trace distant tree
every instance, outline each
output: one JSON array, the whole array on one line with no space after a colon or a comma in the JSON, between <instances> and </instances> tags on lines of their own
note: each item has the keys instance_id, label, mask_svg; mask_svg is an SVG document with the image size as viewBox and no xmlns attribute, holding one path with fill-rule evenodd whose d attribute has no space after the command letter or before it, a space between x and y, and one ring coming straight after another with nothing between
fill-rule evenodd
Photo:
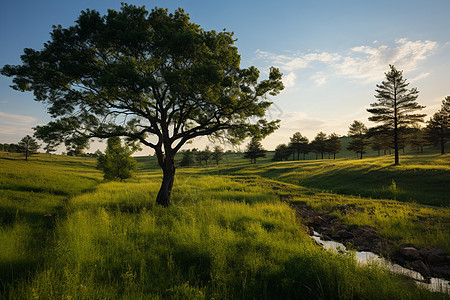
<instances>
[{"instance_id":1,"label":"distant tree","mask_svg":"<svg viewBox=\"0 0 450 300\"><path fill-rule=\"evenodd\" d=\"M204 150L200 151L199 150L196 154L196 157L197 161L201 164L204 160L206 166L208 165L208 161L210 160L212 156L212 152L209 147L210 146L206 146Z\"/></svg>"},{"instance_id":2,"label":"distant tree","mask_svg":"<svg viewBox=\"0 0 450 300\"><path fill-rule=\"evenodd\" d=\"M341 141L339 135L335 134L337 133L333 133L327 138L326 142L327 146L326 147L329 153L333 154L333 159L335 159L337 152L338 154L341 150Z\"/></svg>"},{"instance_id":3,"label":"distant tree","mask_svg":"<svg viewBox=\"0 0 450 300\"><path fill-rule=\"evenodd\" d=\"M182 151L182 158L180 162L180 166L186 167L184 166L190 166L194 164L195 164L195 153L189 149L188 150Z\"/></svg>"},{"instance_id":4,"label":"distant tree","mask_svg":"<svg viewBox=\"0 0 450 300\"><path fill-rule=\"evenodd\" d=\"M299 132L296 132L291 138L289 144L289 149L290 147L293 153L297 153L297 160L300 160L300 153L306 154L305 151L308 147L308 138L304 136ZM305 159L304 155L302 159ZM309 151L308 149L308 152L306 152L307 154Z\"/></svg>"},{"instance_id":5,"label":"distant tree","mask_svg":"<svg viewBox=\"0 0 450 300\"><path fill-rule=\"evenodd\" d=\"M441 154L445 154L445 145L450 139L450 96L447 96L442 102L440 110L433 115L428 122L426 129L426 136L429 142L434 145L440 145Z\"/></svg>"},{"instance_id":6,"label":"distant tree","mask_svg":"<svg viewBox=\"0 0 450 300\"><path fill-rule=\"evenodd\" d=\"M35 139L28 135L27 135L19 141L17 150L21 153L25 153L25 157L27 161L28 159L28 157L35 153L39 148L40 146Z\"/></svg>"},{"instance_id":7,"label":"distant tree","mask_svg":"<svg viewBox=\"0 0 450 300\"><path fill-rule=\"evenodd\" d=\"M423 154L423 148L426 143L424 131L423 127L422 129L419 124L414 124L410 130L409 136L408 137L408 141L412 149L413 149L418 152L422 152Z\"/></svg>"},{"instance_id":8,"label":"distant tree","mask_svg":"<svg viewBox=\"0 0 450 300\"><path fill-rule=\"evenodd\" d=\"M293 154L297 153L297 160L299 160L299 157L305 142L305 137L302 136L300 132L297 132L293 134L293 135L290 139L289 148L291 148Z\"/></svg>"},{"instance_id":9,"label":"distant tree","mask_svg":"<svg viewBox=\"0 0 450 300\"><path fill-rule=\"evenodd\" d=\"M372 135L374 136L370 136L369 143L371 147L371 149L377 151L379 157L381 154L381 150L385 149L384 148L384 140L382 136L380 135Z\"/></svg>"},{"instance_id":10,"label":"distant tree","mask_svg":"<svg viewBox=\"0 0 450 300\"><path fill-rule=\"evenodd\" d=\"M244 158L249 158L251 161L251 163L256 163L256 159L260 157L265 157L266 155L266 151L262 146L261 142L256 138L253 137L247 146L247 148L245 152L244 153Z\"/></svg>"},{"instance_id":11,"label":"distant tree","mask_svg":"<svg viewBox=\"0 0 450 300\"><path fill-rule=\"evenodd\" d=\"M304 136L303 138L304 138L302 145L302 149L301 152L303 155L303 160L307 159L306 158L306 154L308 154L311 150L311 144L309 142L308 138Z\"/></svg>"},{"instance_id":12,"label":"distant tree","mask_svg":"<svg viewBox=\"0 0 450 300\"><path fill-rule=\"evenodd\" d=\"M321 155L321 159L323 159L323 155L327 150L327 143L326 141L327 137L325 133L321 132L319 132L316 136L312 142L314 152L322 154Z\"/></svg>"},{"instance_id":13,"label":"distant tree","mask_svg":"<svg viewBox=\"0 0 450 300\"><path fill-rule=\"evenodd\" d=\"M13 144L9 144L8 147L8 152L13 153L20 153L19 145L17 144L11 143Z\"/></svg>"},{"instance_id":14,"label":"distant tree","mask_svg":"<svg viewBox=\"0 0 450 300\"><path fill-rule=\"evenodd\" d=\"M219 165L219 163L223 158L224 151L222 147L218 146L215 146L211 156L211 158L217 163L215 164Z\"/></svg>"},{"instance_id":15,"label":"distant tree","mask_svg":"<svg viewBox=\"0 0 450 300\"><path fill-rule=\"evenodd\" d=\"M392 131L393 135L393 141L395 157L395 165L399 165L399 133L401 129L418 122L423 122L424 114L413 114L414 111L423 109L425 107L420 105L416 102L419 93L416 88L407 89L408 85L402 75L402 71L398 71L393 65L390 65L390 71L385 74L387 79L377 86L375 98L377 98L377 102L371 104L371 108L366 110L373 115L368 119L381 125L385 130Z\"/></svg>"},{"instance_id":16,"label":"distant tree","mask_svg":"<svg viewBox=\"0 0 450 300\"><path fill-rule=\"evenodd\" d=\"M362 122L356 120L350 125L349 129L348 134L352 139L349 144L347 148L348 150L353 151L358 154L359 154L361 159L362 159L364 153L366 153L366 148L369 144L367 134L368 129L367 128Z\"/></svg>"},{"instance_id":17,"label":"distant tree","mask_svg":"<svg viewBox=\"0 0 450 300\"><path fill-rule=\"evenodd\" d=\"M112 137L107 139L107 146L105 154L101 154L98 158L97 168L103 171L105 180L123 180L132 177L133 173L137 168L137 163L135 159L131 156L134 151L127 145L122 146L121 138L117 137Z\"/></svg>"},{"instance_id":18,"label":"distant tree","mask_svg":"<svg viewBox=\"0 0 450 300\"><path fill-rule=\"evenodd\" d=\"M170 14L167 9L157 8L147 11L145 7L123 4L120 10L109 10L105 16L94 10L84 10L71 27L54 26L50 41L46 42L42 50L24 49L21 65L6 65L0 70L3 75L13 77L13 89L34 92L35 100L45 103L53 119L49 124L37 127L36 131L49 131L62 142L79 136L103 139L116 136L138 141L154 150L160 167L163 173L161 186L156 198L156 203L169 207L175 175L174 157L187 142L202 136L223 137L233 143L239 142L250 136L265 137L279 127L279 120L267 120L266 113L272 103L268 96L276 96L283 88L282 75L278 68L271 68L266 79L260 80L260 72L256 67L240 68L241 59L232 32L207 30L192 22L188 14L181 8Z\"/></svg>"},{"instance_id":19,"label":"distant tree","mask_svg":"<svg viewBox=\"0 0 450 300\"><path fill-rule=\"evenodd\" d=\"M288 159L292 152L292 148L285 144L280 144L276 146L274 155L272 159L274 161L279 161L288 160Z\"/></svg>"}]
</instances>

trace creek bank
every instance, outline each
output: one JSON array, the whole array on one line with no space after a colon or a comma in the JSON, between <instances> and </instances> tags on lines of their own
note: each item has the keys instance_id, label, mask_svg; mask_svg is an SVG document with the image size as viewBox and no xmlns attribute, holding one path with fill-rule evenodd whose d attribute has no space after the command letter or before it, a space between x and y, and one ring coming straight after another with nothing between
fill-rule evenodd
<instances>
[{"instance_id":1,"label":"creek bank","mask_svg":"<svg viewBox=\"0 0 450 300\"><path fill-rule=\"evenodd\" d=\"M324 240L332 240L337 241L345 245L349 248L359 251L369 251L388 258L395 263L418 272L425 278L436 277L443 278L450 281L450 255L445 254L441 249L430 247L422 248L418 248L411 244L399 244L385 238L381 237L373 227L367 225L361 226L348 226L340 222L338 218L331 213L317 213L310 207L304 204L298 203L291 203L291 205L296 211L297 217L299 217L307 227L308 234L313 237L314 231L319 232ZM357 208L347 205L341 205L336 208L344 215L352 210L357 210Z\"/></svg>"}]
</instances>

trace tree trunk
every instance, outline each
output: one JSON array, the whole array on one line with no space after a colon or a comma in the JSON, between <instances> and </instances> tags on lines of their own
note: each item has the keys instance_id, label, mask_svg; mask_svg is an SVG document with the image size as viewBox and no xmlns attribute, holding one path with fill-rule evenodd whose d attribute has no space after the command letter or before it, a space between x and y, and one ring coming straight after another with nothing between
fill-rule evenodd
<instances>
[{"instance_id":1,"label":"tree trunk","mask_svg":"<svg viewBox=\"0 0 450 300\"><path fill-rule=\"evenodd\" d=\"M171 159L166 159L164 162L163 175L163 179L160 190L159 191L157 196L156 203L165 207L168 207L171 203L171 196L173 185L175 173L174 158L169 158Z\"/></svg>"},{"instance_id":2,"label":"tree trunk","mask_svg":"<svg viewBox=\"0 0 450 300\"><path fill-rule=\"evenodd\" d=\"M364 158L363 157L363 152L361 150L360 155L360 159Z\"/></svg>"},{"instance_id":3,"label":"tree trunk","mask_svg":"<svg viewBox=\"0 0 450 300\"><path fill-rule=\"evenodd\" d=\"M26 162L28 159L28 150L25 151L26 157Z\"/></svg>"},{"instance_id":4,"label":"tree trunk","mask_svg":"<svg viewBox=\"0 0 450 300\"><path fill-rule=\"evenodd\" d=\"M441 154L444 155L445 153L445 144L444 139L441 138L440 142L441 148Z\"/></svg>"},{"instance_id":5,"label":"tree trunk","mask_svg":"<svg viewBox=\"0 0 450 300\"><path fill-rule=\"evenodd\" d=\"M399 154L398 135L398 122L397 107L397 103L396 94L394 94L394 151L395 161L395 165L399 165Z\"/></svg>"},{"instance_id":6,"label":"tree trunk","mask_svg":"<svg viewBox=\"0 0 450 300\"><path fill-rule=\"evenodd\" d=\"M336 158L336 153L334 151L333 156L334 161Z\"/></svg>"}]
</instances>

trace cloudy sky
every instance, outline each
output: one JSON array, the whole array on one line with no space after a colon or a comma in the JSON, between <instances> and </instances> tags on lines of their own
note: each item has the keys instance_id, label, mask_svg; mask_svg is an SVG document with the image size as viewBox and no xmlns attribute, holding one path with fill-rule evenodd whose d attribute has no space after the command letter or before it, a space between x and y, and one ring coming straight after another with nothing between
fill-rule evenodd
<instances>
[{"instance_id":1,"label":"cloudy sky","mask_svg":"<svg viewBox=\"0 0 450 300\"><path fill-rule=\"evenodd\" d=\"M272 98L274 104L268 113L269 117L282 120L280 129L262 142L266 148L273 149L278 143L286 143L294 132L299 131L311 139L320 131L345 135L352 120L360 120L370 126L366 109L374 100L375 85L382 81L391 63L404 72L404 78L420 91L418 101L427 108L423 111L430 115L438 109L445 96L450 95L450 20L448 16L450 0L345 1L322 0L282 1L162 1L128 1L137 5L145 5L149 9L156 6L168 8L172 11L178 7L184 8L190 15L192 20L207 30L220 30L224 28L235 33L238 48L242 58L241 67L256 66L264 77L270 66L279 67L283 74L286 89L279 95ZM0 66L7 64L18 64L24 48L41 49L44 42L48 40L52 25L70 26L82 10L89 8L105 13L108 8L119 9L121 1L106 0L100 1L91 0L71 1L51 0L33 1L16 0L2 3L0 13ZM34 101L31 93L21 93L10 89L11 79L0 75L0 142L16 142L26 134L32 134L32 127L50 121L44 106ZM203 146L204 141L198 141L191 146Z\"/></svg>"}]
</instances>

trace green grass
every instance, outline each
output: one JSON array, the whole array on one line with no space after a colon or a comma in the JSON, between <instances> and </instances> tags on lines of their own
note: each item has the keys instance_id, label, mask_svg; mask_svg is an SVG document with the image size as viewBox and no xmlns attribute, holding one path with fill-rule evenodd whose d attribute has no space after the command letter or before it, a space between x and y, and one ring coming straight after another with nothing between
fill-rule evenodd
<instances>
[{"instance_id":1,"label":"green grass","mask_svg":"<svg viewBox=\"0 0 450 300\"><path fill-rule=\"evenodd\" d=\"M0 205L2 214L0 236L0 254L1 297L20 299L99 299L161 298L178 299L258 299L262 298L295 299L301 298L354 299L422 299L443 297L417 288L413 283L377 267L361 267L350 257L331 253L320 248L307 236L294 211L284 200L305 202L320 211L332 211L346 223L374 225L388 238L428 245L437 245L449 252L449 208L432 208L417 204L387 200L377 200L323 192L288 183L282 175L300 169L302 162L272 163L266 159L254 166L234 155L221 166L197 167L178 169L173 192L173 205L166 209L154 204L161 180L161 173L156 167L154 158L140 158L141 172L133 179L123 182L103 182L92 159L39 155L27 162L9 157L0 159ZM446 162L436 162L439 158L428 156L429 162L414 163L425 168L446 169ZM340 215L336 207L341 204L349 204L359 208L353 213ZM312 172L317 172L319 162L314 162Z\"/></svg>"},{"instance_id":2,"label":"green grass","mask_svg":"<svg viewBox=\"0 0 450 300\"><path fill-rule=\"evenodd\" d=\"M321 191L327 191L333 193L383 199L390 199L408 202L415 202L428 205L441 206L450 206L449 194L450 178L450 154L443 155L431 154L409 154L401 156L401 165L393 166L393 156L384 156L367 158L362 160L358 159L315 160L276 162L272 162L267 159L261 159L259 163L253 164L241 159L225 162L221 167L211 166L202 171L212 174L229 175L256 175Z\"/></svg>"},{"instance_id":3,"label":"green grass","mask_svg":"<svg viewBox=\"0 0 450 300\"><path fill-rule=\"evenodd\" d=\"M95 192L78 196L70 200L70 212L66 219L59 221L56 228L56 244L45 260L44 268L36 273L31 281L18 287L11 292L14 297L65 298L159 298L192 299L277 298L282 299L307 297L316 298L374 298L432 297L432 295L380 269L359 267L351 257L342 257L323 250L310 239L296 221L294 211L285 203L265 199L275 199L275 195L255 196L254 191L260 191L261 187L214 176L204 176L195 181L188 176L180 175L173 207L167 208L152 205L158 186L153 180L143 180L139 183L108 183L100 185ZM231 196L235 195L241 201L214 197L220 190L227 190ZM203 195L201 200L195 195ZM97 200L89 202L88 198Z\"/></svg>"},{"instance_id":4,"label":"green grass","mask_svg":"<svg viewBox=\"0 0 450 300\"><path fill-rule=\"evenodd\" d=\"M71 197L93 189L101 179L101 175L93 168L94 160L83 160L57 156L40 155L32 156L28 162L20 156L2 154L0 158L0 246L0 288L3 289L11 283L28 277L31 271L36 270L43 261L43 257L52 239L52 230L56 219L65 214L63 207L64 203Z\"/></svg>"}]
</instances>

